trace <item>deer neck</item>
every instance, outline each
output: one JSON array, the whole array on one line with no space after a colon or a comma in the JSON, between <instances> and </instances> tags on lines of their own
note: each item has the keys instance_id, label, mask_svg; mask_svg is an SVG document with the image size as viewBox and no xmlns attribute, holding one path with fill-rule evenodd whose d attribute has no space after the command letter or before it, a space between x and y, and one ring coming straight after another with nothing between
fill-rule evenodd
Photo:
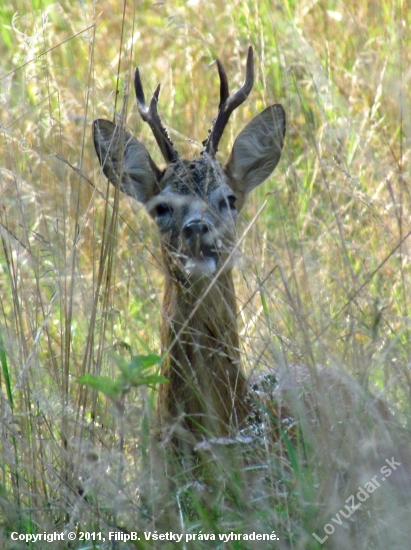
<instances>
[{"instance_id":1,"label":"deer neck","mask_svg":"<svg viewBox=\"0 0 411 550\"><path fill-rule=\"evenodd\" d=\"M246 402L246 379L241 369L235 293L231 271L222 273L206 293L209 283L193 285L188 288L174 280L169 276L166 280L163 307L162 332L162 349L168 352L161 373L170 381L159 388L159 411L161 419L173 422L179 417L185 426L199 438L225 436L234 433L243 423L248 413Z\"/></svg>"}]
</instances>

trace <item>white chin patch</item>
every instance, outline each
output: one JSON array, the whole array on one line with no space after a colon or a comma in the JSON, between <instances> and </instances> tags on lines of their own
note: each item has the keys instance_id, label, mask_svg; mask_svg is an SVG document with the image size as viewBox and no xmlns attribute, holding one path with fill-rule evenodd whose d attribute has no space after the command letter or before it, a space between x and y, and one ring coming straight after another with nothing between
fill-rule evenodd
<instances>
[{"instance_id":1,"label":"white chin patch","mask_svg":"<svg viewBox=\"0 0 411 550\"><path fill-rule=\"evenodd\" d=\"M216 260L211 257L197 260L197 261L190 258L186 261L184 268L187 274L188 275L196 277L208 276L212 276L216 271L217 267Z\"/></svg>"}]
</instances>

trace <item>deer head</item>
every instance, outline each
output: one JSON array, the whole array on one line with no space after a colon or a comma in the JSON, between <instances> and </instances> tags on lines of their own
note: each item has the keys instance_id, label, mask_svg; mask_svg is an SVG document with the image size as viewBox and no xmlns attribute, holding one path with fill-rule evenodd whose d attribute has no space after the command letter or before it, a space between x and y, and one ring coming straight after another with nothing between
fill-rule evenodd
<instances>
[{"instance_id":1,"label":"deer head","mask_svg":"<svg viewBox=\"0 0 411 550\"><path fill-rule=\"evenodd\" d=\"M204 149L198 159L191 161L180 159L167 132L162 125L157 110L160 85L155 92L147 108L138 69L135 74L135 88L140 115L150 126L168 166L163 170L157 167L144 145L123 129L107 120L97 119L93 125L94 146L105 174L113 185L119 184L122 191L146 205L147 209L158 225L167 257L165 265L176 277L184 279L212 275L223 265L235 242L235 222L248 194L271 174L280 158L285 132L285 114L281 105L270 106L251 121L236 139L231 153L223 168L215 157L220 139L232 111L247 98L254 83L253 51L250 46L248 54L246 76L243 86L230 96L225 72L221 63L217 61L221 84L218 114L204 144Z\"/></svg>"},{"instance_id":2,"label":"deer head","mask_svg":"<svg viewBox=\"0 0 411 550\"><path fill-rule=\"evenodd\" d=\"M231 114L248 96L252 88L254 77L253 50L251 46L248 51L245 83L230 96L225 70L217 59L220 82L220 102L217 114L199 157L194 160L181 159L161 122L157 109L160 85L155 91L147 108L138 68L135 74L135 89L140 115L150 126L166 162L166 167L162 170L155 164L144 145L121 127L100 118L93 123L94 146L104 173L112 184L120 186L121 191L144 204L160 230L166 282L163 312L162 344L169 352L169 360L165 362L163 371L171 383L160 389L160 408L169 419L182 414L191 418L188 423L204 426L216 433L225 433L229 424L238 424L246 413L244 404L245 380L240 368L235 298L231 274L233 252L236 240L236 221L249 193L270 175L279 161L285 135L285 112L280 104L269 106L249 123L238 136L226 163L222 166L215 158L219 142ZM201 296L201 291L214 280L214 289L193 311L193 300ZM170 351L170 344L178 338L177 345Z\"/></svg>"}]
</instances>

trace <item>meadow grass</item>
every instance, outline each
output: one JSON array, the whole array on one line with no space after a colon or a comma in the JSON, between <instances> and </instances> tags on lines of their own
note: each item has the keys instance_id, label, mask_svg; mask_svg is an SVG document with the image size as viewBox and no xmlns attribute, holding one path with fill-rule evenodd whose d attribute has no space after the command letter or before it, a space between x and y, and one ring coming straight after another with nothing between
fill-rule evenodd
<instances>
[{"instance_id":1,"label":"meadow grass","mask_svg":"<svg viewBox=\"0 0 411 550\"><path fill-rule=\"evenodd\" d=\"M150 462L150 425L156 393L149 387L132 388L115 400L76 381L83 375L119 376L119 359L159 352L162 275L157 234L142 207L113 191L100 171L91 138L91 121L123 112L129 128L143 141L157 163L162 162L152 134L138 117L132 85L135 66L139 66L147 96L161 81L160 110L181 155L197 156L218 106L217 56L224 62L232 89L242 83L247 45L255 46L256 83L248 101L234 113L220 145L219 160L224 161L239 130L269 103L282 102L287 112L287 135L282 159L273 177L253 193L239 223L242 234L265 199L265 206L244 241L235 274L243 363L248 372L283 364L321 365L352 375L361 387L387 402L394 417L392 439L407 437L411 417L410 274L410 118L411 15L404 2L250 1L130 2L122 5L106 0L80 3L18 0L0 8L2 69L0 76L2 143L0 162L0 332L1 396L0 541L4 548L21 548L10 539L10 532L96 531L154 529L157 500L142 499L143 476L157 465ZM330 449L308 447L305 463L292 468L293 475L279 481L276 471L271 472L274 483L270 498L251 508L235 472L218 472L226 487L210 513L189 483L181 482L178 532L282 531L272 548L339 548L337 531L322 545L310 534L324 525L345 501L321 502L321 491L336 475L324 466L330 454L343 461L348 448ZM388 493L373 496L375 509L353 517L355 548L404 548L410 490L404 494ZM71 548L112 548L115 543L76 541ZM341 415L349 444L355 444L354 420ZM338 418L338 403L324 401L323 410ZM256 543L230 542L224 548L262 548ZM186 548L224 547L196 540ZM136 548L157 547L141 539Z\"/></svg>"}]
</instances>

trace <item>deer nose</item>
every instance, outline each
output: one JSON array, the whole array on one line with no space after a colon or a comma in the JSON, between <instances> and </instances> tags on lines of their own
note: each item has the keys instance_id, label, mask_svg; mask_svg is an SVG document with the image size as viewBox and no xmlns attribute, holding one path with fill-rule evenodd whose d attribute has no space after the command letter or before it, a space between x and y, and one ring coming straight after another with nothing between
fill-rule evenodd
<instances>
[{"instance_id":1,"label":"deer nose","mask_svg":"<svg viewBox=\"0 0 411 550\"><path fill-rule=\"evenodd\" d=\"M200 239L209 232L209 226L202 220L192 220L183 227L183 235L185 239L188 243L191 241L195 241L198 239Z\"/></svg>"}]
</instances>

